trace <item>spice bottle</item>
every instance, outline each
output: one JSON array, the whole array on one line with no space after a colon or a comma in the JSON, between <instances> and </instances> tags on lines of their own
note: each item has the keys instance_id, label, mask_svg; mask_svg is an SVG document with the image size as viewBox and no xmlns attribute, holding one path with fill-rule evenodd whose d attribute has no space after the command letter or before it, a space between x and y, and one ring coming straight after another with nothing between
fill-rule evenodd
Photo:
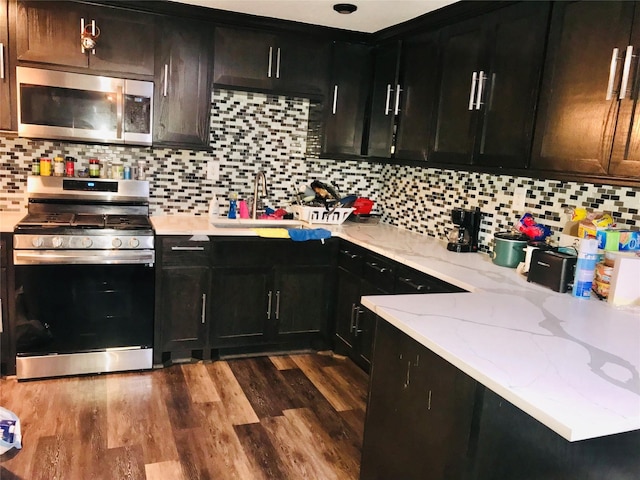
<instances>
[{"instance_id":1,"label":"spice bottle","mask_svg":"<svg viewBox=\"0 0 640 480\"><path fill-rule=\"evenodd\" d=\"M34 159L32 162L31 170L31 174L35 176L41 175L40 174L40 160L38 159Z\"/></svg>"},{"instance_id":2,"label":"spice bottle","mask_svg":"<svg viewBox=\"0 0 640 480\"><path fill-rule=\"evenodd\" d=\"M64 176L65 170L65 165L64 160L62 156L56 156L55 158L54 156L53 167L53 175L59 177Z\"/></svg>"},{"instance_id":3,"label":"spice bottle","mask_svg":"<svg viewBox=\"0 0 640 480\"><path fill-rule=\"evenodd\" d=\"M51 176L51 159L45 158L41 158L40 161L40 175L43 176Z\"/></svg>"},{"instance_id":4,"label":"spice bottle","mask_svg":"<svg viewBox=\"0 0 640 480\"><path fill-rule=\"evenodd\" d=\"M70 156L66 156L68 157L65 157L65 176L69 177L73 177L75 174L75 158Z\"/></svg>"},{"instance_id":5,"label":"spice bottle","mask_svg":"<svg viewBox=\"0 0 640 480\"><path fill-rule=\"evenodd\" d=\"M93 158L89 160L89 177L94 178L98 178L100 175L100 163L98 159Z\"/></svg>"}]
</instances>

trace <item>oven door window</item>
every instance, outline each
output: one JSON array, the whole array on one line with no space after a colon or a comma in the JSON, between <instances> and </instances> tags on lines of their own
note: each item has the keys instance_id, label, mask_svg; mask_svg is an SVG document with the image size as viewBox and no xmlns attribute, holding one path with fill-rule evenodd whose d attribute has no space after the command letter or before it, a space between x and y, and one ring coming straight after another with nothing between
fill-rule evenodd
<instances>
[{"instance_id":1,"label":"oven door window","mask_svg":"<svg viewBox=\"0 0 640 480\"><path fill-rule=\"evenodd\" d=\"M109 93L58 87L21 84L20 106L21 110L21 123L26 124L109 132L115 132L117 128L117 93Z\"/></svg>"},{"instance_id":2,"label":"oven door window","mask_svg":"<svg viewBox=\"0 0 640 480\"><path fill-rule=\"evenodd\" d=\"M35 265L31 266L16 266L16 349L18 355L36 355L60 353L75 353L123 347L151 347L153 339L154 268L142 265Z\"/></svg>"}]
</instances>

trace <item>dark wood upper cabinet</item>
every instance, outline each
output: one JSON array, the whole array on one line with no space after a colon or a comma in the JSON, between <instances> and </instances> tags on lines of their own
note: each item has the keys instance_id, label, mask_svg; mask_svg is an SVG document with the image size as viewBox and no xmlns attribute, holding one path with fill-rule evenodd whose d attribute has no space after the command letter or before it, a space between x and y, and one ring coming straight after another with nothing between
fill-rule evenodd
<instances>
[{"instance_id":1,"label":"dark wood upper cabinet","mask_svg":"<svg viewBox=\"0 0 640 480\"><path fill-rule=\"evenodd\" d=\"M599 175L640 176L640 158L636 106L638 96L637 51L640 46L637 2L613 1L555 2L550 31L549 44L531 167L544 170ZM626 89L622 84L626 78Z\"/></svg>"},{"instance_id":2,"label":"dark wood upper cabinet","mask_svg":"<svg viewBox=\"0 0 640 480\"><path fill-rule=\"evenodd\" d=\"M155 92L153 140L154 144L206 149L210 145L209 140L211 101L211 35L208 25L190 21L175 20L164 18L158 24L159 35L156 48L155 71Z\"/></svg>"},{"instance_id":3,"label":"dark wood upper cabinet","mask_svg":"<svg viewBox=\"0 0 640 480\"><path fill-rule=\"evenodd\" d=\"M400 42L394 42L377 47L375 52L374 61L373 84L371 97L367 155L374 157L390 158L393 153L394 145L394 133L399 107L400 96L399 73Z\"/></svg>"},{"instance_id":4,"label":"dark wood upper cabinet","mask_svg":"<svg viewBox=\"0 0 640 480\"><path fill-rule=\"evenodd\" d=\"M88 68L99 71L144 75L153 75L154 46L155 42L154 23L146 14L125 10L66 2L19 1L17 12L17 33L16 45L18 62L33 62L79 68ZM82 51L80 40L82 25L90 29L94 20L99 34L95 51Z\"/></svg>"},{"instance_id":5,"label":"dark wood upper cabinet","mask_svg":"<svg viewBox=\"0 0 640 480\"><path fill-rule=\"evenodd\" d=\"M215 31L214 84L221 86L262 91L272 91L285 94L311 96L323 96L326 90L329 65L330 43L296 35L226 27L217 27Z\"/></svg>"},{"instance_id":6,"label":"dark wood upper cabinet","mask_svg":"<svg viewBox=\"0 0 640 480\"><path fill-rule=\"evenodd\" d=\"M476 164L516 168L526 167L530 153L537 96L540 80L549 10L549 2L527 2L504 8L442 29L440 44L440 72L437 113L432 131L433 150L429 160L438 163L463 164Z\"/></svg>"},{"instance_id":7,"label":"dark wood upper cabinet","mask_svg":"<svg viewBox=\"0 0 640 480\"><path fill-rule=\"evenodd\" d=\"M0 129L12 129L12 123L11 107L13 103L13 97L11 94L12 87L11 80L13 70L10 65L8 25L8 0L0 0Z\"/></svg>"},{"instance_id":8,"label":"dark wood upper cabinet","mask_svg":"<svg viewBox=\"0 0 640 480\"><path fill-rule=\"evenodd\" d=\"M341 42L336 42L333 47L331 74L331 80L329 86L329 96L325 104L325 129L322 150L322 154L355 155L361 155L362 150L364 122L369 90L371 71L371 47L367 45Z\"/></svg>"},{"instance_id":9,"label":"dark wood upper cabinet","mask_svg":"<svg viewBox=\"0 0 640 480\"><path fill-rule=\"evenodd\" d=\"M400 101L394 158L412 160L427 160L429 148L429 133L432 120L433 108L436 102L435 89L437 53L437 34L429 33L403 39L400 68Z\"/></svg>"}]
</instances>

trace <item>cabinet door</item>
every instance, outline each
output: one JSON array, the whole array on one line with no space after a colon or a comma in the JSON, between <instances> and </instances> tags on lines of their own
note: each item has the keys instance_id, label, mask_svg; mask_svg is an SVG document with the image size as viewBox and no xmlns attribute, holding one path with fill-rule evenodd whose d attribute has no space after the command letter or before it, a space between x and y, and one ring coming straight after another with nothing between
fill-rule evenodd
<instances>
[{"instance_id":1,"label":"cabinet door","mask_svg":"<svg viewBox=\"0 0 640 480\"><path fill-rule=\"evenodd\" d=\"M433 150L431 162L471 164L478 118L476 107L477 89L479 78L483 72L481 63L483 51L484 27L483 22L484 16L446 28L442 31L441 46L440 78L438 88L438 103L433 133Z\"/></svg>"},{"instance_id":2,"label":"cabinet door","mask_svg":"<svg viewBox=\"0 0 640 480\"><path fill-rule=\"evenodd\" d=\"M154 75L154 50L156 38L155 33L154 20L149 15L130 11L108 8L89 8L84 12L88 21L95 20L100 32L94 54L88 54L90 68L94 70L129 74ZM73 38L77 39L77 35Z\"/></svg>"},{"instance_id":3,"label":"cabinet door","mask_svg":"<svg viewBox=\"0 0 640 480\"><path fill-rule=\"evenodd\" d=\"M215 31L214 50L214 83L224 86L231 86L265 90L271 90L275 81L277 56L276 40L274 35L262 32L250 30L244 30L226 27L217 27Z\"/></svg>"},{"instance_id":4,"label":"cabinet door","mask_svg":"<svg viewBox=\"0 0 640 480\"><path fill-rule=\"evenodd\" d=\"M634 78L632 65L630 65L629 88L620 103L613 146L608 173L615 176L621 176L640 177L640 106L638 102L640 95L640 70L636 62L635 74ZM640 6L635 2L635 7L632 36L629 45L633 46L632 59L637 62L640 51Z\"/></svg>"},{"instance_id":5,"label":"cabinet door","mask_svg":"<svg viewBox=\"0 0 640 480\"><path fill-rule=\"evenodd\" d=\"M209 266L169 266L162 268L160 280L161 284L161 292L160 313L162 328L162 351L203 349L207 339L206 332L208 316L207 306L209 287Z\"/></svg>"},{"instance_id":6,"label":"cabinet door","mask_svg":"<svg viewBox=\"0 0 640 480\"><path fill-rule=\"evenodd\" d=\"M275 279L275 317L277 334L280 339L286 341L288 337L292 337L298 334L326 333L328 316L329 300L329 281L330 267L324 267L288 266L276 268Z\"/></svg>"},{"instance_id":7,"label":"cabinet door","mask_svg":"<svg viewBox=\"0 0 640 480\"><path fill-rule=\"evenodd\" d=\"M433 107L436 100L435 91L437 52L436 38L434 34L430 34L411 38L403 42L402 46L400 75L401 97L395 153L395 159L427 160L429 148L429 134L432 122Z\"/></svg>"},{"instance_id":8,"label":"cabinet door","mask_svg":"<svg viewBox=\"0 0 640 480\"><path fill-rule=\"evenodd\" d=\"M487 39L490 55L487 65L488 72L480 108L481 120L480 131L476 133L476 143L473 163L508 168L523 168L527 166L530 156L533 134L534 117L542 71L542 65L550 7L549 2L525 2L518 5L501 9L490 16L494 20Z\"/></svg>"},{"instance_id":9,"label":"cabinet door","mask_svg":"<svg viewBox=\"0 0 640 480\"><path fill-rule=\"evenodd\" d=\"M272 270L268 268L248 268L213 268L212 273L211 307L213 320L211 341L213 347L240 347L267 342L267 325L272 319L276 299L272 284Z\"/></svg>"},{"instance_id":10,"label":"cabinet door","mask_svg":"<svg viewBox=\"0 0 640 480\"><path fill-rule=\"evenodd\" d=\"M330 53L330 43L301 36L279 35L277 39L277 47L273 55L275 66L275 73L276 81L273 86L278 90L291 95L298 94L307 96L322 97L326 94L328 80Z\"/></svg>"},{"instance_id":11,"label":"cabinet door","mask_svg":"<svg viewBox=\"0 0 640 480\"><path fill-rule=\"evenodd\" d=\"M392 152L396 113L399 109L400 92L398 90L399 44L393 43L385 46L378 47L375 53L373 85L371 104L367 155L376 157L391 158Z\"/></svg>"},{"instance_id":12,"label":"cabinet door","mask_svg":"<svg viewBox=\"0 0 640 480\"><path fill-rule=\"evenodd\" d=\"M207 26L196 22L185 22L162 19L160 27L160 33L156 53L155 71L154 144L200 148L207 148L209 144L209 123L211 107L210 58L210 35Z\"/></svg>"},{"instance_id":13,"label":"cabinet door","mask_svg":"<svg viewBox=\"0 0 640 480\"><path fill-rule=\"evenodd\" d=\"M368 98L369 82L371 71L371 47L366 45L337 42L333 46L332 75L330 85L330 96L326 103L325 113L325 133L322 151L325 154L362 155L363 132L366 104Z\"/></svg>"},{"instance_id":14,"label":"cabinet door","mask_svg":"<svg viewBox=\"0 0 640 480\"><path fill-rule=\"evenodd\" d=\"M11 92L11 85L12 69L9 62L8 13L8 0L0 0L0 129L12 129L11 108L14 101Z\"/></svg>"},{"instance_id":15,"label":"cabinet door","mask_svg":"<svg viewBox=\"0 0 640 480\"><path fill-rule=\"evenodd\" d=\"M88 55L82 52L80 43L81 23L83 16L77 4L65 2L19 1L17 15L17 35L16 44L18 60L77 67L88 67Z\"/></svg>"},{"instance_id":16,"label":"cabinet door","mask_svg":"<svg viewBox=\"0 0 640 480\"><path fill-rule=\"evenodd\" d=\"M532 159L532 168L592 174L605 174L608 168L618 108L617 92L613 92L611 99L607 99L607 92L614 48L618 48L621 58L617 62L618 69L611 86L614 91L618 88L620 68L624 62L624 53L629 41L634 7L634 2L614 1L581 1L577 2L555 2L551 22L548 45Z\"/></svg>"}]
</instances>

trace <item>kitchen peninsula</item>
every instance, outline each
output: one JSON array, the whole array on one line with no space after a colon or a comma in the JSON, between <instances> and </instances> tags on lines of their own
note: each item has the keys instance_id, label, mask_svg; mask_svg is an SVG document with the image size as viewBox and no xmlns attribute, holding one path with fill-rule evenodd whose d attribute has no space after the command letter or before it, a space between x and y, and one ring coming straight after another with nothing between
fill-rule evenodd
<instances>
[{"instance_id":1,"label":"kitchen peninsula","mask_svg":"<svg viewBox=\"0 0 640 480\"><path fill-rule=\"evenodd\" d=\"M587 456L595 456L588 469L594 473L613 472L611 478L637 478L640 468L638 455L624 456L624 452L637 452L640 447L640 326L637 310L616 309L596 300L580 300L529 283L512 269L494 266L487 255L448 252L441 241L385 225L373 226L346 223L339 227L329 227L335 236L440 279L470 292L426 295L369 296L362 299L363 304L387 322L458 369L483 387L486 409L494 399L502 415L514 425L528 425L527 430L515 431L505 446L513 445L513 452L521 452L514 439L522 438L525 445L533 438L544 443L540 449L559 447L559 468L573 468ZM205 235L210 236L257 235L250 229L218 229L209 225L205 217L167 216L152 218L158 235ZM479 442L474 448L486 455L492 452L482 437L483 427L491 429L491 417L485 414L474 427ZM493 468L490 463L476 467L473 478L483 478L482 468ZM494 451L508 466L518 462L507 458L507 452ZM530 437L535 429L541 429L544 433ZM547 478L605 478L596 476ZM372 375L376 375L375 352ZM526 461L532 460L526 455L518 457Z\"/></svg>"}]
</instances>

